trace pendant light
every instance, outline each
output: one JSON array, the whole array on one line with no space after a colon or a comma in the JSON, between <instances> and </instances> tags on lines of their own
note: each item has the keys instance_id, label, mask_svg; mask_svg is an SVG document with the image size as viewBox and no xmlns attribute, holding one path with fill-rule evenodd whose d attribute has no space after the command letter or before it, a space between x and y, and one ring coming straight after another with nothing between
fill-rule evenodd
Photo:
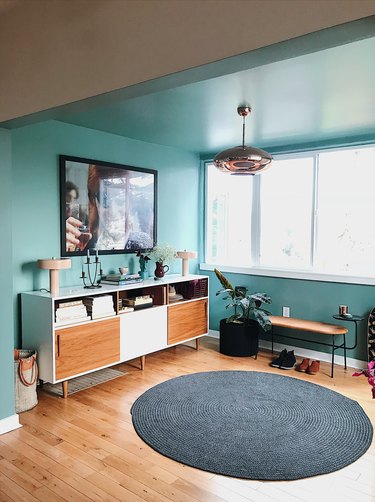
<instances>
[{"instance_id":1,"label":"pendant light","mask_svg":"<svg viewBox=\"0 0 375 502\"><path fill-rule=\"evenodd\" d=\"M220 171L232 174L233 175L254 175L259 174L267 168L268 168L272 160L272 156L267 152L258 148L245 146L245 119L251 112L251 107L246 105L237 107L238 114L243 118L243 131L242 146L239 146L222 151L215 156L213 161L215 165Z\"/></svg>"}]
</instances>

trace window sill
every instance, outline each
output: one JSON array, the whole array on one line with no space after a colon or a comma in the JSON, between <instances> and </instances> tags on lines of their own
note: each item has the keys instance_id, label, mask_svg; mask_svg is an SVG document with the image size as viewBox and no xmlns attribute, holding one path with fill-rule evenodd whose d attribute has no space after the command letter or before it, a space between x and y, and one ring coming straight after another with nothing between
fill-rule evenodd
<instances>
[{"instance_id":1,"label":"window sill","mask_svg":"<svg viewBox=\"0 0 375 502\"><path fill-rule=\"evenodd\" d=\"M346 275L318 273L317 272L301 271L282 269L277 269L258 267L241 267L226 265L213 265L206 263L200 263L200 269L206 271L213 271L215 267L222 272L235 273L271 277L306 280L325 282L329 282L366 285L375 285L375 277L356 276Z\"/></svg>"}]
</instances>

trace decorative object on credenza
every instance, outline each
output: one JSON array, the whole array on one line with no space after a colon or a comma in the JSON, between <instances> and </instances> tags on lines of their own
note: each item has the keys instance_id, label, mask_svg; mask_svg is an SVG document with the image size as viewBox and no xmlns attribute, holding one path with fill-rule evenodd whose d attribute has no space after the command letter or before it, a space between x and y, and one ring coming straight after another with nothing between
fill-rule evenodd
<instances>
[{"instance_id":1,"label":"decorative object on credenza","mask_svg":"<svg viewBox=\"0 0 375 502\"><path fill-rule=\"evenodd\" d=\"M136 255L139 259L140 271L139 270L140 277L145 280L148 276L148 272L147 267L148 261L150 261L150 257L146 254L142 253L139 249L136 254Z\"/></svg>"},{"instance_id":2,"label":"decorative object on credenza","mask_svg":"<svg viewBox=\"0 0 375 502\"><path fill-rule=\"evenodd\" d=\"M164 262L173 260L177 258L176 251L174 247L168 244L162 244L154 247L154 248L150 254L150 257L155 260L155 278L159 279L163 278L165 274L169 271L169 265L165 264Z\"/></svg>"},{"instance_id":3,"label":"decorative object on credenza","mask_svg":"<svg viewBox=\"0 0 375 502\"><path fill-rule=\"evenodd\" d=\"M84 288L88 289L92 289L101 288L100 281L102 274L101 264L99 260L98 251L95 252L95 256L92 261L90 257L90 252L91 251L87 250L86 260L82 263L82 267L81 278L83 282ZM87 268L87 273L85 270L85 265Z\"/></svg>"},{"instance_id":4,"label":"decorative object on credenza","mask_svg":"<svg viewBox=\"0 0 375 502\"><path fill-rule=\"evenodd\" d=\"M71 259L65 258L57 258L53 257L50 259L38 259L37 264L40 269L46 269L50 271L50 293L53 295L57 295L59 292L59 270L71 268Z\"/></svg>"},{"instance_id":5,"label":"decorative object on credenza","mask_svg":"<svg viewBox=\"0 0 375 502\"><path fill-rule=\"evenodd\" d=\"M160 279L164 277L165 273L167 273L169 270L169 266L167 265L163 265L163 263L158 261L156 262L155 263L155 267L156 266L154 274L156 279Z\"/></svg>"},{"instance_id":6,"label":"decorative object on credenza","mask_svg":"<svg viewBox=\"0 0 375 502\"><path fill-rule=\"evenodd\" d=\"M245 146L245 119L251 112L251 107L248 105L244 105L237 108L237 112L243 119L243 124L242 145L222 151L215 156L213 161L215 165L220 171L232 174L233 175L256 175L268 168L272 160L272 156L267 152L258 148Z\"/></svg>"},{"instance_id":7,"label":"decorative object on credenza","mask_svg":"<svg viewBox=\"0 0 375 502\"><path fill-rule=\"evenodd\" d=\"M195 251L189 251L183 250L185 251L179 251L177 252L177 256L182 259L182 276L187 276L189 273L189 259L196 259L197 257L197 252Z\"/></svg>"},{"instance_id":8,"label":"decorative object on credenza","mask_svg":"<svg viewBox=\"0 0 375 502\"><path fill-rule=\"evenodd\" d=\"M124 275L128 274L129 269L127 268L129 267L119 267L119 274L120 272L121 276L126 276Z\"/></svg>"},{"instance_id":9,"label":"decorative object on credenza","mask_svg":"<svg viewBox=\"0 0 375 502\"><path fill-rule=\"evenodd\" d=\"M184 298L183 295L176 292L176 289L174 285L169 285L168 298L168 302L170 303L174 303L179 301L183 299Z\"/></svg>"}]
</instances>

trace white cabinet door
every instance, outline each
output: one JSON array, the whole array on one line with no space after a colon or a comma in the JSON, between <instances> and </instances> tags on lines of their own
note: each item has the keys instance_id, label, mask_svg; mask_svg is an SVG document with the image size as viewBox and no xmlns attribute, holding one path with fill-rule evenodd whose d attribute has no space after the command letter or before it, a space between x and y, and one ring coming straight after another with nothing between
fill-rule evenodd
<instances>
[{"instance_id":1,"label":"white cabinet door","mask_svg":"<svg viewBox=\"0 0 375 502\"><path fill-rule=\"evenodd\" d=\"M167 346L167 306L161 306L159 307L148 308L120 315L120 360L125 361L163 349Z\"/></svg>"}]
</instances>

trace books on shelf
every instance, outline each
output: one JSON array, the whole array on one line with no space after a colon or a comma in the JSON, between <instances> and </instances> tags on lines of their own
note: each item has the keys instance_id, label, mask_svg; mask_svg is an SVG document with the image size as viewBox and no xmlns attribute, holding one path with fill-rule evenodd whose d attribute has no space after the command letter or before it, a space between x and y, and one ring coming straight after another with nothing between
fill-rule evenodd
<instances>
[{"instance_id":1,"label":"books on shelf","mask_svg":"<svg viewBox=\"0 0 375 502\"><path fill-rule=\"evenodd\" d=\"M87 309L82 300L75 300L73 301L61 302L57 304L57 307L55 311L55 324L59 326L62 325L75 323L90 320L90 316L88 314Z\"/></svg>"},{"instance_id":2,"label":"books on shelf","mask_svg":"<svg viewBox=\"0 0 375 502\"><path fill-rule=\"evenodd\" d=\"M119 308L119 312L120 314L125 313L133 312L134 311L134 307L127 306L123 306Z\"/></svg>"},{"instance_id":3,"label":"books on shelf","mask_svg":"<svg viewBox=\"0 0 375 502\"><path fill-rule=\"evenodd\" d=\"M116 285L122 285L131 284L144 281L143 280L139 274L131 274L127 275L115 274L110 274L106 276L102 276L101 283L105 284Z\"/></svg>"},{"instance_id":4,"label":"books on shelf","mask_svg":"<svg viewBox=\"0 0 375 502\"><path fill-rule=\"evenodd\" d=\"M108 312L94 313L91 315L91 319L94 320L103 318L108 317L115 315L115 311L106 311Z\"/></svg>"},{"instance_id":5,"label":"books on shelf","mask_svg":"<svg viewBox=\"0 0 375 502\"><path fill-rule=\"evenodd\" d=\"M79 323L86 321L90 321L91 319L91 317L90 316L86 316L81 318L76 318L60 320L55 322L55 326L62 326Z\"/></svg>"},{"instance_id":6,"label":"books on shelf","mask_svg":"<svg viewBox=\"0 0 375 502\"><path fill-rule=\"evenodd\" d=\"M83 300L81 299L78 300L66 301L59 302L58 304L58 308L64 308L69 307L78 306L83 304Z\"/></svg>"},{"instance_id":7,"label":"books on shelf","mask_svg":"<svg viewBox=\"0 0 375 502\"><path fill-rule=\"evenodd\" d=\"M102 295L98 296L94 296L86 297L83 300L85 306L86 306L88 314L91 315L92 319L96 319L104 317L112 316L116 314L114 307L113 299L112 295Z\"/></svg>"},{"instance_id":8,"label":"books on shelf","mask_svg":"<svg viewBox=\"0 0 375 502\"><path fill-rule=\"evenodd\" d=\"M142 295L144 296L139 296L132 298L123 298L122 301L122 305L132 307L136 310L142 308L150 307L153 306L153 298L149 295Z\"/></svg>"}]
</instances>

